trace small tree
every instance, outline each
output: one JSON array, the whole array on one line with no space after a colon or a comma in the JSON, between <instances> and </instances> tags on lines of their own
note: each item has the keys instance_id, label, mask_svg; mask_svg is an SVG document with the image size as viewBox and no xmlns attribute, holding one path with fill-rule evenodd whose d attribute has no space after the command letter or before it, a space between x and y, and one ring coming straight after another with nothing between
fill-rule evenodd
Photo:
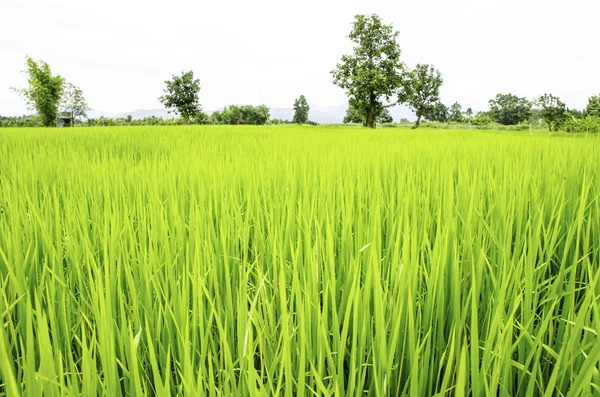
<instances>
[{"instance_id":1,"label":"small tree","mask_svg":"<svg viewBox=\"0 0 600 397\"><path fill-rule=\"evenodd\" d=\"M64 87L64 91L62 100L61 105L61 111L69 114L74 121L76 117L87 117L87 112L89 108L83 95L82 90L78 87L72 84L67 82Z\"/></svg>"},{"instance_id":2,"label":"small tree","mask_svg":"<svg viewBox=\"0 0 600 397\"><path fill-rule=\"evenodd\" d=\"M447 122L449 118L449 108L440 101L436 102L432 110L428 116L427 115L427 119L431 121L442 122Z\"/></svg>"},{"instance_id":3,"label":"small tree","mask_svg":"<svg viewBox=\"0 0 600 397\"><path fill-rule=\"evenodd\" d=\"M450 107L449 111L449 115L448 119L453 122L460 123L464 122L463 107L457 102Z\"/></svg>"},{"instance_id":4,"label":"small tree","mask_svg":"<svg viewBox=\"0 0 600 397\"><path fill-rule=\"evenodd\" d=\"M593 96L589 98L587 107L586 108L584 112L584 116L600 117L600 95L598 96Z\"/></svg>"},{"instance_id":5,"label":"small tree","mask_svg":"<svg viewBox=\"0 0 600 397\"><path fill-rule=\"evenodd\" d=\"M173 75L171 80L166 80L165 83L164 95L158 99L170 113L178 112L184 119L185 124L189 124L189 121L192 116L201 111L201 107L199 101L198 94L200 90L200 79L194 79L194 74L192 70L187 72L182 72L181 76Z\"/></svg>"},{"instance_id":6,"label":"small tree","mask_svg":"<svg viewBox=\"0 0 600 397\"><path fill-rule=\"evenodd\" d=\"M532 103L525 98L522 98L509 93L510 94L499 94L493 99L489 101L490 107L489 116L499 123L505 125L515 125L523 121L529 120L531 113Z\"/></svg>"},{"instance_id":7,"label":"small tree","mask_svg":"<svg viewBox=\"0 0 600 397\"><path fill-rule=\"evenodd\" d=\"M568 117L566 105L557 97L556 97L551 94L544 94L536 99L535 103L540 117L547 123L549 131L553 129L557 130L559 125Z\"/></svg>"},{"instance_id":8,"label":"small tree","mask_svg":"<svg viewBox=\"0 0 600 397\"><path fill-rule=\"evenodd\" d=\"M356 44L351 55L344 55L332 73L335 84L346 90L349 100L368 128L374 128L377 117L385 107L389 107L398 102L404 102L406 98L405 66L400 60L401 51L397 42L398 32L394 30L392 25L384 25L378 15L356 15L352 30L349 35L350 40Z\"/></svg>"},{"instance_id":9,"label":"small tree","mask_svg":"<svg viewBox=\"0 0 600 397\"><path fill-rule=\"evenodd\" d=\"M63 91L63 87L64 79L58 75L53 75L49 66L46 62L42 61L37 62L27 55L26 60L26 70L24 71L28 77L28 88L24 89L12 88L10 89L24 97L30 110L35 111L40 117L43 126L47 127L56 126L56 120Z\"/></svg>"},{"instance_id":10,"label":"small tree","mask_svg":"<svg viewBox=\"0 0 600 397\"><path fill-rule=\"evenodd\" d=\"M443 82L440 72L430 65L424 64L418 64L415 69L411 74L411 84L410 95L408 99L408 105L412 108L416 115L417 119L413 129L419 128L422 118L432 120L436 120L436 110L440 110L439 105L439 94L440 88Z\"/></svg>"},{"instance_id":11,"label":"small tree","mask_svg":"<svg viewBox=\"0 0 600 397\"><path fill-rule=\"evenodd\" d=\"M293 123L300 124L306 124L309 119L309 112L310 108L306 99L304 95L301 95L294 103L294 110Z\"/></svg>"}]
</instances>

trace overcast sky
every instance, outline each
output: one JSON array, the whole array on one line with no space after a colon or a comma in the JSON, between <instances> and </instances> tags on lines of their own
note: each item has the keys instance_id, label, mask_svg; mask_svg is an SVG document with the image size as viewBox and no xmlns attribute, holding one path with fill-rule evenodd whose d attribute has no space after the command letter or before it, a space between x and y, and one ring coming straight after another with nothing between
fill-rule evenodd
<instances>
[{"instance_id":1,"label":"overcast sky","mask_svg":"<svg viewBox=\"0 0 600 397\"><path fill-rule=\"evenodd\" d=\"M315 0L288 1L276 0L163 1L145 0L0 0L0 114L23 114L26 109L23 101L9 90L9 86L24 86L26 81L23 73L25 55L47 61L54 71L82 88L92 109L118 113L162 107L157 99L162 93L163 81L176 72L192 69L201 80L201 102L205 110L212 110L230 104L266 104L272 107L291 107L296 97L304 93L311 104L337 106L346 102L344 91L333 85L330 71L342 55L352 48L347 38L354 15L360 13L376 13L400 32L399 40L405 62L412 67L417 63L432 63L443 73L442 100L449 105L456 101L475 110L486 110L488 100L500 91L531 97L547 92L559 95L569 107L584 108L589 96L600 93L600 55L598 25L600 2L596 0L397 0L393 1Z\"/></svg>"}]
</instances>

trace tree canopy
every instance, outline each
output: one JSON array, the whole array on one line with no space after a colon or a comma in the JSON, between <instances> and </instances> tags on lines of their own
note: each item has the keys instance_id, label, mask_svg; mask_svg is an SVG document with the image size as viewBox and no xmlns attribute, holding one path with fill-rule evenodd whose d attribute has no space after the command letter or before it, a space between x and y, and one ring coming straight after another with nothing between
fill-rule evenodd
<instances>
[{"instance_id":1,"label":"tree canopy","mask_svg":"<svg viewBox=\"0 0 600 397\"><path fill-rule=\"evenodd\" d=\"M349 101L368 127L374 128L377 116L381 114L383 109L392 105L397 102L404 102L406 98L405 65L400 61L401 51L397 39L399 33L394 30L393 26L384 24L376 14L370 15L356 15L351 32L348 37L355 45L351 55L343 55L341 61L332 72L334 83L346 91Z\"/></svg>"},{"instance_id":2,"label":"tree canopy","mask_svg":"<svg viewBox=\"0 0 600 397\"><path fill-rule=\"evenodd\" d=\"M230 107L225 107L223 111L219 111L213 112L212 117L216 124L240 125L242 124L257 125L263 125L267 123L269 119L269 109L263 105L258 106L246 105L239 106L235 105L228 106Z\"/></svg>"},{"instance_id":3,"label":"tree canopy","mask_svg":"<svg viewBox=\"0 0 600 397\"><path fill-rule=\"evenodd\" d=\"M600 117L600 95L596 96L593 96L589 98L587 107L586 108L584 112L584 116Z\"/></svg>"},{"instance_id":4,"label":"tree canopy","mask_svg":"<svg viewBox=\"0 0 600 397\"><path fill-rule=\"evenodd\" d=\"M515 125L530 118L532 106L531 102L524 98L509 93L507 94L497 94L495 98L489 101L490 107L489 116L497 122L504 125Z\"/></svg>"},{"instance_id":5,"label":"tree canopy","mask_svg":"<svg viewBox=\"0 0 600 397\"><path fill-rule=\"evenodd\" d=\"M200 90L200 80L194 78L193 70L186 72L182 72L180 76L174 74L171 80L166 80L165 83L164 95L158 99L170 113L177 112L184 118L185 124L189 124L189 120L196 113L201 111L198 95Z\"/></svg>"},{"instance_id":6,"label":"tree canopy","mask_svg":"<svg viewBox=\"0 0 600 397\"><path fill-rule=\"evenodd\" d=\"M540 116L548 126L549 131L557 130L559 126L568 116L566 105L557 97L550 94L545 94L540 96L535 100L535 104Z\"/></svg>"}]
</instances>

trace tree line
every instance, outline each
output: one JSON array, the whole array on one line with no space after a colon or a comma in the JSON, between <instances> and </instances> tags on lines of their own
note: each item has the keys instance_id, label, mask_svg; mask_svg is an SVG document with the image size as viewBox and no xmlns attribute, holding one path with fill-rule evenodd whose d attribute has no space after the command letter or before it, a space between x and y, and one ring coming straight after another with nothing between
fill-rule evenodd
<instances>
[{"instance_id":1,"label":"tree line","mask_svg":"<svg viewBox=\"0 0 600 397\"><path fill-rule=\"evenodd\" d=\"M37 116L0 117L0 126L42 126L49 127L56 126L57 116L68 116L76 123L86 125L165 125L194 124L257 125L290 123L290 121L270 118L270 111L266 106L238 105L227 106L221 111L216 111L209 115L203 112L199 102L200 80L194 77L193 71L182 72L165 81L164 93L158 99L169 112L180 117L168 120L156 117L149 117L135 121L131 117L114 119L102 117L98 119L87 118L89 108L80 88L66 81L63 77L53 74L48 64L43 61L36 61L27 56L25 73L28 77L28 88L10 88L24 98L30 110ZM294 112L293 123L302 124L316 124L308 119L310 106L302 94L294 103ZM86 118L86 123L82 122L81 118Z\"/></svg>"},{"instance_id":2,"label":"tree line","mask_svg":"<svg viewBox=\"0 0 600 397\"><path fill-rule=\"evenodd\" d=\"M516 125L522 123L538 124L543 123L550 131L562 128L571 132L597 132L600 128L600 96L591 97L585 110L581 111L570 109L557 97L551 94L540 95L532 101L512 94L499 94L489 101L490 110L473 114L471 107L464 111L461 104L455 103L449 107L442 103L439 96L443 80L441 73L434 66L427 64L417 64L413 70L409 68L401 61L401 50L397 40L399 33L390 25L385 25L376 14L370 15L356 15L348 38L355 44L352 54L344 55L332 72L334 83L346 91L349 104L344 123L361 123L367 127L374 128L376 123L383 123L390 119L388 108L398 104L408 106L415 114L417 118L413 128L418 128L422 121L486 124L495 122L504 125Z\"/></svg>"},{"instance_id":3,"label":"tree line","mask_svg":"<svg viewBox=\"0 0 600 397\"><path fill-rule=\"evenodd\" d=\"M501 93L489 101L489 110L476 113L470 108L464 110L461 104L455 103L448 107L440 99L440 89L443 83L442 74L431 64L419 64L410 69L401 59L401 50L398 40L399 32L390 24L384 24L378 14L367 15L356 15L348 38L355 44L352 53L344 55L332 71L333 83L345 90L348 98L348 109L343 121L347 123L358 123L370 128L375 128L376 124L394 122L388 108L397 105L407 105L417 117L413 128L418 128L422 121L460 123L483 125L494 123L505 125L532 124L545 125L550 131L561 129L572 132L598 132L600 128L600 96L590 97L586 108L582 111L568 108L557 96L547 93L530 100L508 93ZM100 118L87 120L87 125L204 124L241 124L256 125L290 123L286 120L271 119L267 106L232 105L209 115L203 112L199 101L200 81L191 70L173 76L164 82L165 88L159 100L170 113L180 117L170 121L154 118L146 118L142 120ZM82 124L81 118L87 118L88 106L81 89L52 73L47 63L26 57L27 88L13 90L24 97L30 110L34 111L38 117L0 118L0 126L30 126L36 122L44 126L55 126L57 116L66 115ZM302 94L294 103L293 124L316 124L309 120L310 106Z\"/></svg>"}]
</instances>

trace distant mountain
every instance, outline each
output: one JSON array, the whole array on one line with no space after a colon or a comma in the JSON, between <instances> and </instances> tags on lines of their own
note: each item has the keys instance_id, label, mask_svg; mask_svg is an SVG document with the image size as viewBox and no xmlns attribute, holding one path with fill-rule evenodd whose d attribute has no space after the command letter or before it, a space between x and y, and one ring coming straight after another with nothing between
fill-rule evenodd
<instances>
[{"instance_id":1,"label":"distant mountain","mask_svg":"<svg viewBox=\"0 0 600 397\"><path fill-rule=\"evenodd\" d=\"M326 106L310 105L309 119L320 124L335 124L342 123L348 106L348 104L337 106ZM168 113L165 109L139 109L132 112L126 113L109 113L96 110L91 110L87 113L89 118L98 118L102 116L113 118L126 118L129 114L135 120L153 116L168 119L176 116ZM412 121L415 117L411 110L405 106L396 106L390 108L390 112L395 122L399 122L402 117ZM293 108L270 108L270 117L285 120L293 120ZM215 110L209 110L205 112L211 114Z\"/></svg>"},{"instance_id":2,"label":"distant mountain","mask_svg":"<svg viewBox=\"0 0 600 397\"><path fill-rule=\"evenodd\" d=\"M92 109L87 112L87 117L92 119L96 119L101 117L112 118L116 118L120 116L120 115L121 114L117 113L104 112L100 110Z\"/></svg>"}]
</instances>

